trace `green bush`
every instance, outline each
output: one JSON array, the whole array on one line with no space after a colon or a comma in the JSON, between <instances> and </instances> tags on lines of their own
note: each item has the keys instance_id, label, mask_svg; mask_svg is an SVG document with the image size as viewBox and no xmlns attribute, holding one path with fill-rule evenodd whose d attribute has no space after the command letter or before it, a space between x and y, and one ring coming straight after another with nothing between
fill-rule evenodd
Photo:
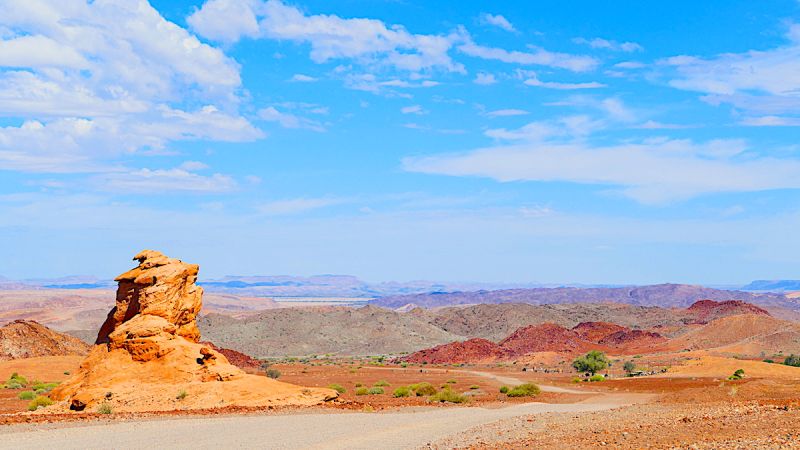
<instances>
[{"instance_id":1,"label":"green bush","mask_svg":"<svg viewBox=\"0 0 800 450\"><path fill-rule=\"evenodd\" d=\"M734 373L734 374L729 377L728 376L728 380L739 380L743 378L744 376L744 370L742 369L737 369Z\"/></svg>"},{"instance_id":2,"label":"green bush","mask_svg":"<svg viewBox=\"0 0 800 450\"><path fill-rule=\"evenodd\" d=\"M328 389L332 389L341 394L345 393L347 391L346 390L342 385L335 383L328 385Z\"/></svg>"},{"instance_id":3,"label":"green bush","mask_svg":"<svg viewBox=\"0 0 800 450\"><path fill-rule=\"evenodd\" d=\"M52 400L45 396L38 396L29 403L28 408L29 411L34 411L40 408L49 406L53 404Z\"/></svg>"},{"instance_id":4,"label":"green bush","mask_svg":"<svg viewBox=\"0 0 800 450\"><path fill-rule=\"evenodd\" d=\"M360 387L355 390L355 395L359 396L364 395L368 395L370 390L365 387Z\"/></svg>"},{"instance_id":5,"label":"green bush","mask_svg":"<svg viewBox=\"0 0 800 450\"><path fill-rule=\"evenodd\" d=\"M605 354L597 350L593 350L584 355L574 360L572 365L578 372L587 372L593 375L597 372L609 367L609 361Z\"/></svg>"},{"instance_id":6,"label":"green bush","mask_svg":"<svg viewBox=\"0 0 800 450\"><path fill-rule=\"evenodd\" d=\"M421 382L410 386L411 390L415 393L416 396L428 396L433 395L437 392L435 387L429 383L425 382Z\"/></svg>"},{"instance_id":7,"label":"green bush","mask_svg":"<svg viewBox=\"0 0 800 450\"><path fill-rule=\"evenodd\" d=\"M384 389L381 387L373 387L368 390L368 393L371 395L377 395L384 394Z\"/></svg>"},{"instance_id":8,"label":"green bush","mask_svg":"<svg viewBox=\"0 0 800 450\"><path fill-rule=\"evenodd\" d=\"M623 370L629 375L633 372L635 371L636 367L634 362L632 361L626 361L623 366Z\"/></svg>"},{"instance_id":9,"label":"green bush","mask_svg":"<svg viewBox=\"0 0 800 450\"><path fill-rule=\"evenodd\" d=\"M507 392L507 397L527 397L534 396L538 395L541 391L537 385L530 383L526 383L515 387Z\"/></svg>"},{"instance_id":10,"label":"green bush","mask_svg":"<svg viewBox=\"0 0 800 450\"><path fill-rule=\"evenodd\" d=\"M356 388L364 386L363 385L363 384L359 382L358 382L354 384L356 385L355 386Z\"/></svg>"},{"instance_id":11,"label":"green bush","mask_svg":"<svg viewBox=\"0 0 800 450\"><path fill-rule=\"evenodd\" d=\"M456 384L457 382L458 381L454 379L450 379L445 382L448 384Z\"/></svg>"},{"instance_id":12,"label":"green bush","mask_svg":"<svg viewBox=\"0 0 800 450\"><path fill-rule=\"evenodd\" d=\"M19 375L18 373L14 372L5 384L4 387L8 389L20 389L26 387L28 384L28 380L24 377Z\"/></svg>"},{"instance_id":13,"label":"green bush","mask_svg":"<svg viewBox=\"0 0 800 450\"><path fill-rule=\"evenodd\" d=\"M800 355L796 355L792 354L784 359L784 364L789 366L800 367Z\"/></svg>"},{"instance_id":14,"label":"green bush","mask_svg":"<svg viewBox=\"0 0 800 450\"><path fill-rule=\"evenodd\" d=\"M185 390L180 390L176 397L177 400L182 400L186 398L188 394L187 393Z\"/></svg>"},{"instance_id":15,"label":"green bush","mask_svg":"<svg viewBox=\"0 0 800 450\"><path fill-rule=\"evenodd\" d=\"M460 394L447 387L441 390L435 394L430 397L430 402L437 402L462 403L468 401L468 397Z\"/></svg>"},{"instance_id":16,"label":"green bush","mask_svg":"<svg viewBox=\"0 0 800 450\"><path fill-rule=\"evenodd\" d=\"M500 386L499 392L503 394L507 394L509 392L510 388L507 386L502 386L501 388Z\"/></svg>"},{"instance_id":17,"label":"green bush","mask_svg":"<svg viewBox=\"0 0 800 450\"><path fill-rule=\"evenodd\" d=\"M48 392L50 391L59 385L59 383L46 383L34 381L34 382L31 387L34 391L43 391Z\"/></svg>"},{"instance_id":18,"label":"green bush","mask_svg":"<svg viewBox=\"0 0 800 450\"><path fill-rule=\"evenodd\" d=\"M408 386L403 386L396 388L393 393L394 398L409 397L412 393L412 389Z\"/></svg>"},{"instance_id":19,"label":"green bush","mask_svg":"<svg viewBox=\"0 0 800 450\"><path fill-rule=\"evenodd\" d=\"M99 404L96 411L100 414L111 414L113 413L113 409L111 405L106 402L102 402L104 403Z\"/></svg>"},{"instance_id":20,"label":"green bush","mask_svg":"<svg viewBox=\"0 0 800 450\"><path fill-rule=\"evenodd\" d=\"M590 382L600 382L605 380L605 378L603 375L595 374L597 375L592 375L589 379Z\"/></svg>"},{"instance_id":21,"label":"green bush","mask_svg":"<svg viewBox=\"0 0 800 450\"><path fill-rule=\"evenodd\" d=\"M579 383L581 382L581 378L577 377L575 377L571 380L573 384L574 383Z\"/></svg>"},{"instance_id":22,"label":"green bush","mask_svg":"<svg viewBox=\"0 0 800 450\"><path fill-rule=\"evenodd\" d=\"M373 384L374 387L386 387L391 385L385 380L381 380Z\"/></svg>"},{"instance_id":23,"label":"green bush","mask_svg":"<svg viewBox=\"0 0 800 450\"><path fill-rule=\"evenodd\" d=\"M773 364L775 361L771 359L764 359L763 362Z\"/></svg>"},{"instance_id":24,"label":"green bush","mask_svg":"<svg viewBox=\"0 0 800 450\"><path fill-rule=\"evenodd\" d=\"M36 393L32 391L23 391L18 394L18 399L23 400L32 400L36 397Z\"/></svg>"},{"instance_id":25,"label":"green bush","mask_svg":"<svg viewBox=\"0 0 800 450\"><path fill-rule=\"evenodd\" d=\"M476 385L472 385L468 388L472 390L476 390L480 388L480 386Z\"/></svg>"},{"instance_id":26,"label":"green bush","mask_svg":"<svg viewBox=\"0 0 800 450\"><path fill-rule=\"evenodd\" d=\"M271 378L272 379L277 379L281 376L281 372L276 369L270 368L265 371L267 377Z\"/></svg>"}]
</instances>

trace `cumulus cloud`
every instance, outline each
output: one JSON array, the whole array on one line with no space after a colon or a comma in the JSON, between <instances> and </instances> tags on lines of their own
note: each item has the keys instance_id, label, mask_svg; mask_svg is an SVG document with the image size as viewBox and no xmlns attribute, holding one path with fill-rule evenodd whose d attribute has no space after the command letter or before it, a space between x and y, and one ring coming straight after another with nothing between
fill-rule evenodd
<instances>
[{"instance_id":1,"label":"cumulus cloud","mask_svg":"<svg viewBox=\"0 0 800 450\"><path fill-rule=\"evenodd\" d=\"M453 61L448 53L455 42L462 38L457 34L438 35L413 34L400 25L387 25L380 20L363 18L343 18L336 15L307 15L299 9L278 0L210 0L187 19L193 30L209 39L225 42L235 42L244 37L255 39L272 39L306 43L311 46L310 57L317 64L339 59L350 59L366 64L380 64L406 71L416 72L435 68L455 72L464 72L463 66Z\"/></svg>"},{"instance_id":2,"label":"cumulus cloud","mask_svg":"<svg viewBox=\"0 0 800 450\"><path fill-rule=\"evenodd\" d=\"M317 78L302 74L296 74L291 77L290 81L299 82L314 82L318 80Z\"/></svg>"},{"instance_id":3,"label":"cumulus cloud","mask_svg":"<svg viewBox=\"0 0 800 450\"><path fill-rule=\"evenodd\" d=\"M509 32L515 32L517 31L513 25L502 15L494 15L487 13L485 13L480 16L480 22L486 24L491 25L502 29Z\"/></svg>"},{"instance_id":4,"label":"cumulus cloud","mask_svg":"<svg viewBox=\"0 0 800 450\"><path fill-rule=\"evenodd\" d=\"M121 155L164 150L170 141L193 139L240 141L260 138L264 135L236 112L241 84L238 64L217 48L203 43L184 29L166 20L146 2L89 2L82 0L67 0L60 2L21 2L0 1L0 30L0 107L5 115L21 120L23 125L0 127L0 169L36 172L71 172L105 170L114 165L110 160Z\"/></svg>"}]
</instances>

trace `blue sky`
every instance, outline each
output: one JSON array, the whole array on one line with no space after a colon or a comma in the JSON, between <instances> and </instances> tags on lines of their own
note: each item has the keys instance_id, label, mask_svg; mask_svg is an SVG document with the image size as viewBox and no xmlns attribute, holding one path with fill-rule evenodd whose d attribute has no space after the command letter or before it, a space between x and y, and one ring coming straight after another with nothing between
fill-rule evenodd
<instances>
[{"instance_id":1,"label":"blue sky","mask_svg":"<svg viewBox=\"0 0 800 450\"><path fill-rule=\"evenodd\" d=\"M0 22L0 242L6 257L0 261L0 276L19 278L90 274L108 278L128 268L128 257L148 247L200 264L205 278L234 274L353 274L372 281L413 279L561 283L740 283L759 278L797 278L800 246L795 234L800 224L800 4L797 0L701 2L493 2L208 0L202 1L3 1Z\"/></svg>"}]
</instances>

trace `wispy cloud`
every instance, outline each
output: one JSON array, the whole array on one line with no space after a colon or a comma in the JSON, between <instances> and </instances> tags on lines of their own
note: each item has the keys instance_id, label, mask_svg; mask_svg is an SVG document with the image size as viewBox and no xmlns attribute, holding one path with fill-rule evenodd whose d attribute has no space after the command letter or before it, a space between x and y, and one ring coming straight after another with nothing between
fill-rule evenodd
<instances>
[{"instance_id":1,"label":"wispy cloud","mask_svg":"<svg viewBox=\"0 0 800 450\"><path fill-rule=\"evenodd\" d=\"M420 105L412 105L410 106L402 107L400 110L402 114L414 114L421 115L429 113Z\"/></svg>"},{"instance_id":2,"label":"wispy cloud","mask_svg":"<svg viewBox=\"0 0 800 450\"><path fill-rule=\"evenodd\" d=\"M494 15L487 13L485 13L480 15L480 23L486 24L497 27L509 32L516 33L517 31L513 25L502 15Z\"/></svg>"},{"instance_id":3,"label":"wispy cloud","mask_svg":"<svg viewBox=\"0 0 800 450\"><path fill-rule=\"evenodd\" d=\"M629 52L636 52L645 50L641 45L633 42L620 42L599 38L586 39L586 38L579 37L573 39L573 42L577 44L586 45L592 48L599 49L603 49L612 51Z\"/></svg>"},{"instance_id":4,"label":"wispy cloud","mask_svg":"<svg viewBox=\"0 0 800 450\"><path fill-rule=\"evenodd\" d=\"M495 60L510 64L529 65L538 65L559 68L577 72L583 72L592 70L598 66L599 61L593 57L563 53L553 52L538 48L531 48L529 52L517 51L511 51L500 48L479 45L471 41L458 46L459 51L470 56L488 60Z\"/></svg>"},{"instance_id":5,"label":"wispy cloud","mask_svg":"<svg viewBox=\"0 0 800 450\"><path fill-rule=\"evenodd\" d=\"M290 79L290 81L297 82L314 82L319 80L317 78L302 74L294 74Z\"/></svg>"},{"instance_id":6,"label":"wispy cloud","mask_svg":"<svg viewBox=\"0 0 800 450\"><path fill-rule=\"evenodd\" d=\"M516 109L500 109L502 110L497 110L486 112L485 115L490 118L502 117L517 116L526 115L530 113L526 110Z\"/></svg>"},{"instance_id":7,"label":"wispy cloud","mask_svg":"<svg viewBox=\"0 0 800 450\"><path fill-rule=\"evenodd\" d=\"M299 129L306 129L318 132L325 132L326 130L325 126L318 121L298 116L294 114L280 111L274 107L270 106L259 110L258 115L260 119L271 122L277 122L282 128Z\"/></svg>"},{"instance_id":8,"label":"wispy cloud","mask_svg":"<svg viewBox=\"0 0 800 450\"><path fill-rule=\"evenodd\" d=\"M259 213L272 216L295 215L348 202L347 199L327 197L317 198L304 198L299 198L280 200L259 204L256 209Z\"/></svg>"},{"instance_id":9,"label":"wispy cloud","mask_svg":"<svg viewBox=\"0 0 800 450\"><path fill-rule=\"evenodd\" d=\"M567 83L563 82L541 81L535 76L524 81L524 84L531 86L541 87L550 89L567 90L596 89L606 87L606 85L598 82Z\"/></svg>"}]
</instances>

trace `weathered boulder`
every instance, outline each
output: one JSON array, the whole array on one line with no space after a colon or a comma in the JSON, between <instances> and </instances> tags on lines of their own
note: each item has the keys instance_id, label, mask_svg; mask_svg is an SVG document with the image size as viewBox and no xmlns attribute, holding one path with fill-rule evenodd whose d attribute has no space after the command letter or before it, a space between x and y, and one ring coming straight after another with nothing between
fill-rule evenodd
<instances>
[{"instance_id":1,"label":"weathered boulder","mask_svg":"<svg viewBox=\"0 0 800 450\"><path fill-rule=\"evenodd\" d=\"M198 266L167 257L156 251L146 250L135 256L139 266L115 278L119 284L115 305L100 330L95 345L77 373L51 392L51 398L60 402L49 409L90 410L100 404L106 404L115 411L150 411L240 406L304 405L315 404L335 398L336 392L329 389L299 387L260 376L247 374L227 361L226 357L210 346L199 343L200 335L195 320L202 305L202 288L196 286Z\"/></svg>"}]
</instances>

